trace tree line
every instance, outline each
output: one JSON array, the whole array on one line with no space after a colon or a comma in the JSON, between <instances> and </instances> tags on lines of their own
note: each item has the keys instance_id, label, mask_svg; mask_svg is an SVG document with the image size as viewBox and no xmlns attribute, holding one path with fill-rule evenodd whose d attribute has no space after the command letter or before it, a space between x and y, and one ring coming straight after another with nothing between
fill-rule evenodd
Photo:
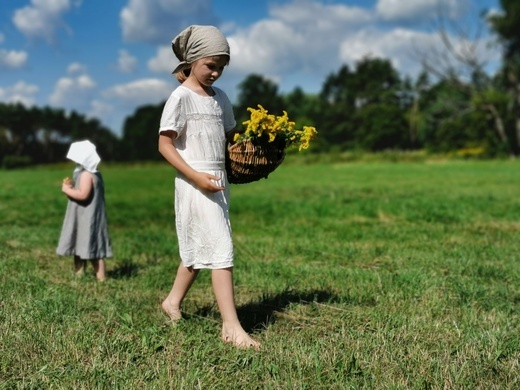
<instances>
[{"instance_id":1,"label":"tree line","mask_svg":"<svg viewBox=\"0 0 520 390\"><path fill-rule=\"evenodd\" d=\"M326 77L319 94L308 94L298 87L289 93L280 93L276 83L257 74L248 75L238 86L239 94L233 109L239 125L248 118L247 108L260 104L273 114L280 114L285 110L298 126L313 125L320 133L308 152L322 153L354 150L375 152L389 150L409 151L422 150L438 153L457 151L468 154L489 157L520 155L520 19L520 2L513 0L500 0L503 12L486 18L496 36L503 53L501 65L495 74L488 74L470 49L465 54L451 53L468 71L466 77L462 77L451 67L442 67L423 58L423 72L415 79L401 76L388 59L365 57L353 66L344 65ZM87 138L95 143L105 161L143 161L160 159L157 149L157 131L164 102L140 107L125 120L121 139L117 137L97 120L88 118L75 112L69 113L53 108L28 108L20 104L0 104L0 160L4 167L61 161L71 141ZM454 47L446 42L446 54Z\"/></svg>"}]
</instances>

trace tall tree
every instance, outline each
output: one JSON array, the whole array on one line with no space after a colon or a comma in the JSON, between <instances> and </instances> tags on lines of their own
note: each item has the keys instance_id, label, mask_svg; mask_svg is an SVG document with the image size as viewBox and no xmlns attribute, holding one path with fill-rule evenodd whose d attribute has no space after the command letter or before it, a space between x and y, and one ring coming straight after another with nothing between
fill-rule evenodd
<instances>
[{"instance_id":1,"label":"tall tree","mask_svg":"<svg viewBox=\"0 0 520 390\"><path fill-rule=\"evenodd\" d=\"M520 155L520 2L517 0L501 0L500 2L503 12L489 17L490 22L493 29L498 36L504 47L503 56L503 69L504 79L511 97L511 112L514 117L516 144L516 153Z\"/></svg>"},{"instance_id":2,"label":"tall tree","mask_svg":"<svg viewBox=\"0 0 520 390\"><path fill-rule=\"evenodd\" d=\"M342 66L337 74L328 75L320 94L323 123L318 126L323 128L321 136L325 137L330 144L337 145L341 148L352 147L358 147L371 150L408 147L408 129L402 99L403 85L397 72L388 60L384 59L367 57L359 61L352 72L347 65Z\"/></svg>"},{"instance_id":3,"label":"tall tree","mask_svg":"<svg viewBox=\"0 0 520 390\"><path fill-rule=\"evenodd\" d=\"M237 121L237 127L240 128L242 122L249 118L249 113L247 110L248 107L257 108L258 104L262 105L267 110L273 114L280 115L284 109L282 98L279 93L277 84L259 75L253 74L242 81L239 85L239 93L237 101L234 107L235 114Z\"/></svg>"},{"instance_id":4,"label":"tall tree","mask_svg":"<svg viewBox=\"0 0 520 390\"><path fill-rule=\"evenodd\" d=\"M485 70L489 59L484 55L482 33L485 28L484 21L489 18L487 11L481 11L481 18L480 23L464 23L458 20L456 22L447 17L440 6L439 13L432 18L436 23L440 46L424 47L416 51L425 70L429 73L436 76L442 83L449 82L459 89L465 96L466 105L463 110L483 111L486 117L491 117L490 125L494 128L497 143L502 144L500 149L507 150L510 155L514 156L518 154L518 138L509 129L508 115L500 105L501 100L489 99L496 96L496 91L497 86L492 77L488 76ZM467 10L466 15L472 14L471 10ZM517 0L510 0L511 4ZM452 99L449 95L445 99ZM459 104L459 100L452 103Z\"/></svg>"},{"instance_id":5,"label":"tall tree","mask_svg":"<svg viewBox=\"0 0 520 390\"><path fill-rule=\"evenodd\" d=\"M319 97L319 109L321 113L320 122L317 123L321 130L319 139L326 140L329 145L335 145L336 148L344 148L349 145L354 141L354 127L352 119L355 112L356 95L353 86L353 79L355 76L347 64L340 67L337 73L328 75L322 87Z\"/></svg>"},{"instance_id":6,"label":"tall tree","mask_svg":"<svg viewBox=\"0 0 520 390\"><path fill-rule=\"evenodd\" d=\"M407 93L403 93L404 83L402 83L399 75L388 59L366 57L356 64L355 75L352 80L352 85L356 98L356 114L354 120L356 124L355 132L358 145L365 149L376 151L387 149L405 149L410 147L405 109L410 103L405 100Z\"/></svg>"},{"instance_id":7,"label":"tall tree","mask_svg":"<svg viewBox=\"0 0 520 390\"><path fill-rule=\"evenodd\" d=\"M28 108L20 104L0 104L0 159L5 165L5 159L16 160L37 163L47 163L61 161L65 158L66 151L71 141L82 139L89 139L96 144L104 160L112 160L117 159L118 139L111 131L101 125L97 119L89 119L74 112L69 115L65 114L64 110L47 107L42 108L36 107Z\"/></svg>"},{"instance_id":8,"label":"tall tree","mask_svg":"<svg viewBox=\"0 0 520 390\"><path fill-rule=\"evenodd\" d=\"M164 102L158 105L148 105L137 108L133 114L126 118L123 129L123 137L121 141L123 152L121 158L126 161L145 160L158 160L162 158L158 152L157 148L158 142L158 135L159 123L164 104Z\"/></svg>"}]
</instances>

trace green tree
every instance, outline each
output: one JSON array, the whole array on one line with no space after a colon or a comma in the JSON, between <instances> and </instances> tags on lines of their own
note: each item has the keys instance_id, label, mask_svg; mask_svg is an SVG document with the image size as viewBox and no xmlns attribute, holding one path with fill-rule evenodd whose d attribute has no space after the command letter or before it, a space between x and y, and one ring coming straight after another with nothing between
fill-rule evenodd
<instances>
[{"instance_id":1,"label":"green tree","mask_svg":"<svg viewBox=\"0 0 520 390\"><path fill-rule=\"evenodd\" d=\"M320 95L320 106L323 117L322 134L331 145L340 145L340 148L355 147L371 150L379 150L393 148L405 148L409 146L406 112L410 103L409 93L405 89L405 84L401 82L399 75L388 60L368 57L358 62L352 72L347 65L342 66L338 72L327 77Z\"/></svg>"},{"instance_id":2,"label":"green tree","mask_svg":"<svg viewBox=\"0 0 520 390\"><path fill-rule=\"evenodd\" d=\"M493 117L487 111L474 109L474 105L469 102L465 89L461 89L459 84L455 84L450 80L442 80L429 88L423 90L418 103L421 108L421 120L418 127L418 136L421 143L429 150L436 152L447 152L459 149L479 149L481 154L494 155L503 145L496 136L493 126ZM476 98L481 95L474 95Z\"/></svg>"},{"instance_id":3,"label":"green tree","mask_svg":"<svg viewBox=\"0 0 520 390\"><path fill-rule=\"evenodd\" d=\"M356 64L355 76L352 80L356 98L356 114L354 120L356 124L355 134L357 144L364 149L375 151L387 149L402 149L409 148L410 144L408 137L408 131L405 108L410 103L405 99L408 95L398 73L387 59L373 58L365 58Z\"/></svg>"},{"instance_id":4,"label":"green tree","mask_svg":"<svg viewBox=\"0 0 520 390\"><path fill-rule=\"evenodd\" d=\"M237 128L240 128L242 122L249 118L249 113L247 110L248 107L257 108L258 104L262 105L267 110L273 114L280 115L284 109L282 96L279 94L277 84L259 75L254 74L249 76L240 83L238 87L239 89L238 99L234 107L235 116L237 121Z\"/></svg>"},{"instance_id":5,"label":"green tree","mask_svg":"<svg viewBox=\"0 0 520 390\"><path fill-rule=\"evenodd\" d=\"M125 161L146 160L159 160L163 157L158 153L158 134L159 124L164 104L164 102L158 105L150 105L139 107L135 111L130 117L126 118L123 129L122 148L124 152L121 157Z\"/></svg>"},{"instance_id":6,"label":"green tree","mask_svg":"<svg viewBox=\"0 0 520 390\"><path fill-rule=\"evenodd\" d=\"M20 104L0 104L0 159L3 165L15 166L16 164L6 163L7 160L28 163L49 163L64 160L70 142L81 139L89 139L95 143L104 160L116 160L119 143L117 137L106 128L96 119L90 119L73 112L69 116L61 109L46 107L42 108L34 107L28 108Z\"/></svg>"},{"instance_id":7,"label":"green tree","mask_svg":"<svg viewBox=\"0 0 520 390\"><path fill-rule=\"evenodd\" d=\"M317 125L321 129L319 139L325 140L328 145L334 145L340 148L345 148L353 143L354 137L354 126L352 122L355 109L356 96L353 86L353 79L355 76L347 65L343 65L338 71L327 76L321 90L319 97L319 110L321 117Z\"/></svg>"},{"instance_id":8,"label":"green tree","mask_svg":"<svg viewBox=\"0 0 520 390\"><path fill-rule=\"evenodd\" d=\"M502 78L511 97L510 113L513 116L515 144L515 153L520 155L520 2L517 0L501 0L500 2L503 12L490 16L489 20L494 31L498 36L504 47L503 54L503 78Z\"/></svg>"}]
</instances>

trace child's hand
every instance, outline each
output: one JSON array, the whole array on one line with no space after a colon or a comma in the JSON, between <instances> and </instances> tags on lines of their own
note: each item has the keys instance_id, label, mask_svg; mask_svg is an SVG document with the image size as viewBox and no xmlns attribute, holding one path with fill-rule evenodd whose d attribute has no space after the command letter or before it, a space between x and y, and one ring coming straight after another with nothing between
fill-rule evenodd
<instances>
[{"instance_id":1,"label":"child's hand","mask_svg":"<svg viewBox=\"0 0 520 390\"><path fill-rule=\"evenodd\" d=\"M196 176L193 180L195 185L202 191L216 192L221 191L225 189L221 184L222 183L221 179L217 176L202 172L198 172Z\"/></svg>"},{"instance_id":2,"label":"child's hand","mask_svg":"<svg viewBox=\"0 0 520 390\"><path fill-rule=\"evenodd\" d=\"M73 182L69 177L65 177L67 178L63 179L62 186L62 192L66 192L66 190L72 188L74 183Z\"/></svg>"}]
</instances>

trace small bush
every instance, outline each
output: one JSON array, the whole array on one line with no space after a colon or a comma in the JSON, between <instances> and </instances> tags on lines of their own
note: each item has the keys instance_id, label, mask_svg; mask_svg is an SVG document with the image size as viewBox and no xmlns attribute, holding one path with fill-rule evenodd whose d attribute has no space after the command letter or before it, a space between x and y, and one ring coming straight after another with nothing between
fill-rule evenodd
<instances>
[{"instance_id":1,"label":"small bush","mask_svg":"<svg viewBox=\"0 0 520 390\"><path fill-rule=\"evenodd\" d=\"M6 155L2 160L2 167L5 169L12 169L30 166L32 162L32 160L30 156L26 156Z\"/></svg>"}]
</instances>

